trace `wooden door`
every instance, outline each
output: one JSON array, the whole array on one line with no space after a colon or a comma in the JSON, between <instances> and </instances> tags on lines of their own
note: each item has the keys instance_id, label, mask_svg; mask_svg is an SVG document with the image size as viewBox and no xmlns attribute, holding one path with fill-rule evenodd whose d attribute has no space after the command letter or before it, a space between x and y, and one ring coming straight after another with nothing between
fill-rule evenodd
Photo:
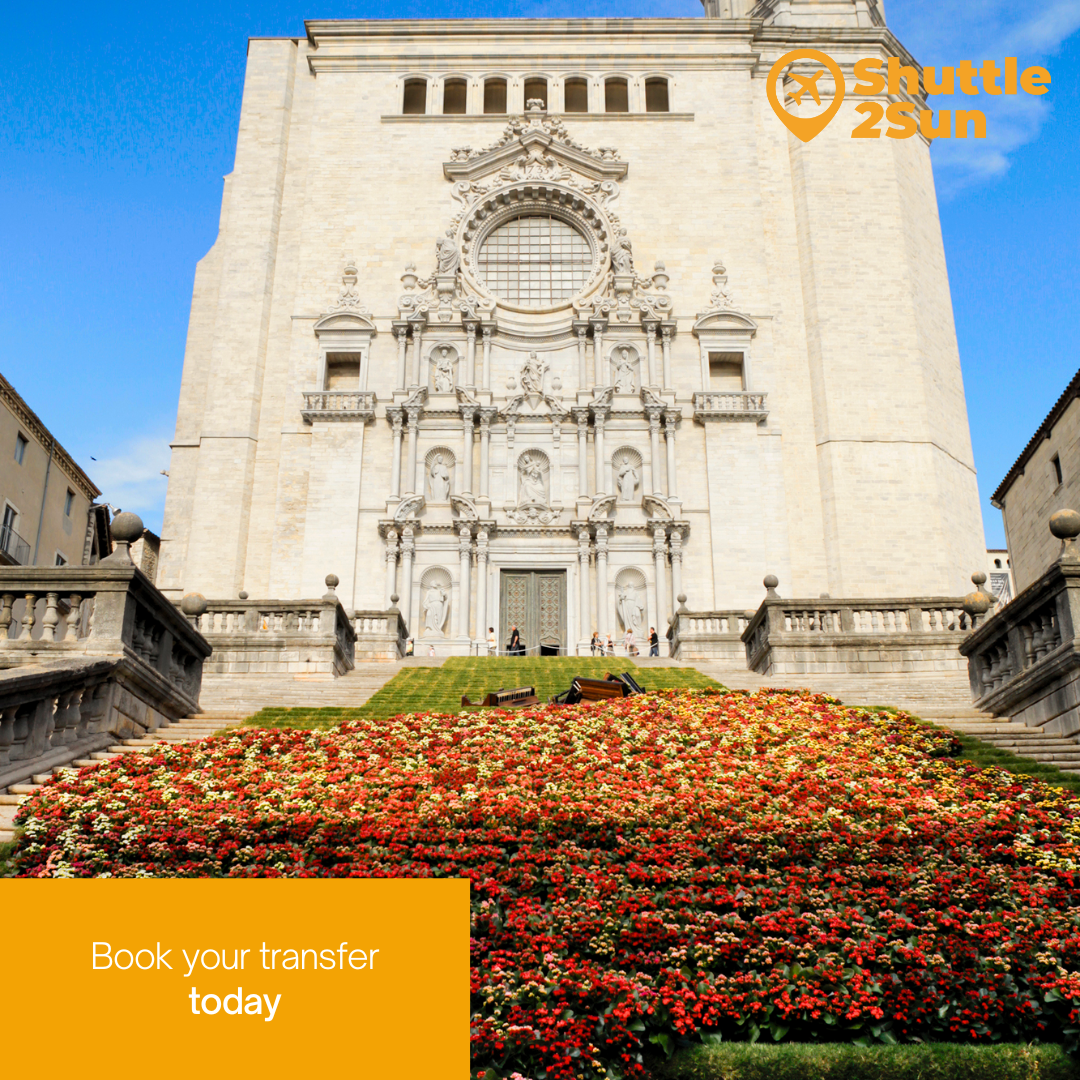
<instances>
[{"instance_id":1,"label":"wooden door","mask_svg":"<svg viewBox=\"0 0 1080 1080\"><path fill-rule=\"evenodd\" d=\"M566 571L528 571L504 570L501 575L500 602L500 652L504 651L509 641L512 626L517 625L521 637L521 641L530 656L565 654L567 645L566 614Z\"/></svg>"}]
</instances>

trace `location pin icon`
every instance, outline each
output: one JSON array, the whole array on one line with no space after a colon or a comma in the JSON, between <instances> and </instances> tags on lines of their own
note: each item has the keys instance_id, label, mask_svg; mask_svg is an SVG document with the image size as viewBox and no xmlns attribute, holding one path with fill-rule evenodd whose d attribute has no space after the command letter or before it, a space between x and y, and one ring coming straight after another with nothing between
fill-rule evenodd
<instances>
[{"instance_id":1,"label":"location pin icon","mask_svg":"<svg viewBox=\"0 0 1080 1080\"><path fill-rule=\"evenodd\" d=\"M831 57L820 51L812 49L801 49L789 52L778 59L770 71L766 86L768 99L774 111L792 134L805 143L810 141L826 128L837 113L845 97L846 87L842 69ZM784 109L778 95L777 88L782 71L792 62L801 59L814 59L832 74L835 85L834 101L825 112L813 117L796 117Z\"/></svg>"}]
</instances>

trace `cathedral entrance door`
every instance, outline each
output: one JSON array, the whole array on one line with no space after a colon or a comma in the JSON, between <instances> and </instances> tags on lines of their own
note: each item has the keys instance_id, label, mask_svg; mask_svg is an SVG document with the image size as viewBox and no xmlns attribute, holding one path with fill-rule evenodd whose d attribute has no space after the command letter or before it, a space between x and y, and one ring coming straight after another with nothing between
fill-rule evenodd
<instances>
[{"instance_id":1,"label":"cathedral entrance door","mask_svg":"<svg viewBox=\"0 0 1080 1080\"><path fill-rule=\"evenodd\" d=\"M516 625L520 633L522 645L530 656L567 654L567 635L566 572L561 570L503 570L501 574L500 601L500 651L504 650L509 642L512 626Z\"/></svg>"}]
</instances>

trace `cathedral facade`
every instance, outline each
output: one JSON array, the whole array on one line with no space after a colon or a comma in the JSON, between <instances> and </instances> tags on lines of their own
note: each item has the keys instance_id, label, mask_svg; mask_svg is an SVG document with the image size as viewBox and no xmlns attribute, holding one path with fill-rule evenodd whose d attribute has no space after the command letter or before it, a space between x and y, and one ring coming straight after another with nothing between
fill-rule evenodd
<instances>
[{"instance_id":1,"label":"cathedral facade","mask_svg":"<svg viewBox=\"0 0 1080 1080\"><path fill-rule=\"evenodd\" d=\"M529 652L585 651L591 635L663 634L680 593L697 612L756 608L765 574L776 573L786 596L859 598L959 595L986 554L928 145L923 138L852 140L854 102L812 143L795 140L770 109L764 83L775 60L794 48L823 49L849 71L861 56L908 56L888 29L878 0L709 0L703 20L310 21L305 38L250 41L234 171L225 180L218 239L197 269L157 580L169 596L315 598L332 572L345 607L380 610L396 602L418 642L462 654L517 625Z\"/></svg>"}]
</instances>

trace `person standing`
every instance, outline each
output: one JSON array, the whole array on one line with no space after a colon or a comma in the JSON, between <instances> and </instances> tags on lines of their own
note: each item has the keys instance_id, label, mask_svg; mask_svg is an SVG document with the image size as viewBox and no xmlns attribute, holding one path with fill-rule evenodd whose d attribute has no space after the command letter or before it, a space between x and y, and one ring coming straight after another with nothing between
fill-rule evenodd
<instances>
[{"instance_id":1,"label":"person standing","mask_svg":"<svg viewBox=\"0 0 1080 1080\"><path fill-rule=\"evenodd\" d=\"M632 627L628 627L624 637L624 643L627 657L638 656L638 650L636 646L634 633Z\"/></svg>"},{"instance_id":2,"label":"person standing","mask_svg":"<svg viewBox=\"0 0 1080 1080\"><path fill-rule=\"evenodd\" d=\"M606 641L606 651L607 655L613 657L615 654L615 650L611 635L608 633Z\"/></svg>"},{"instance_id":3,"label":"person standing","mask_svg":"<svg viewBox=\"0 0 1080 1080\"><path fill-rule=\"evenodd\" d=\"M520 655L523 651L521 644L520 634L516 625L512 625L508 651L508 655Z\"/></svg>"},{"instance_id":4,"label":"person standing","mask_svg":"<svg viewBox=\"0 0 1080 1080\"><path fill-rule=\"evenodd\" d=\"M590 644L591 655L595 656L603 653L603 646L598 632L594 628Z\"/></svg>"},{"instance_id":5,"label":"person standing","mask_svg":"<svg viewBox=\"0 0 1080 1080\"><path fill-rule=\"evenodd\" d=\"M493 656L497 655L497 640L493 626L489 628L487 639L487 648L489 656Z\"/></svg>"},{"instance_id":6,"label":"person standing","mask_svg":"<svg viewBox=\"0 0 1080 1080\"><path fill-rule=\"evenodd\" d=\"M659 657L659 637L654 627L650 627L649 642L650 648L649 657Z\"/></svg>"}]
</instances>

